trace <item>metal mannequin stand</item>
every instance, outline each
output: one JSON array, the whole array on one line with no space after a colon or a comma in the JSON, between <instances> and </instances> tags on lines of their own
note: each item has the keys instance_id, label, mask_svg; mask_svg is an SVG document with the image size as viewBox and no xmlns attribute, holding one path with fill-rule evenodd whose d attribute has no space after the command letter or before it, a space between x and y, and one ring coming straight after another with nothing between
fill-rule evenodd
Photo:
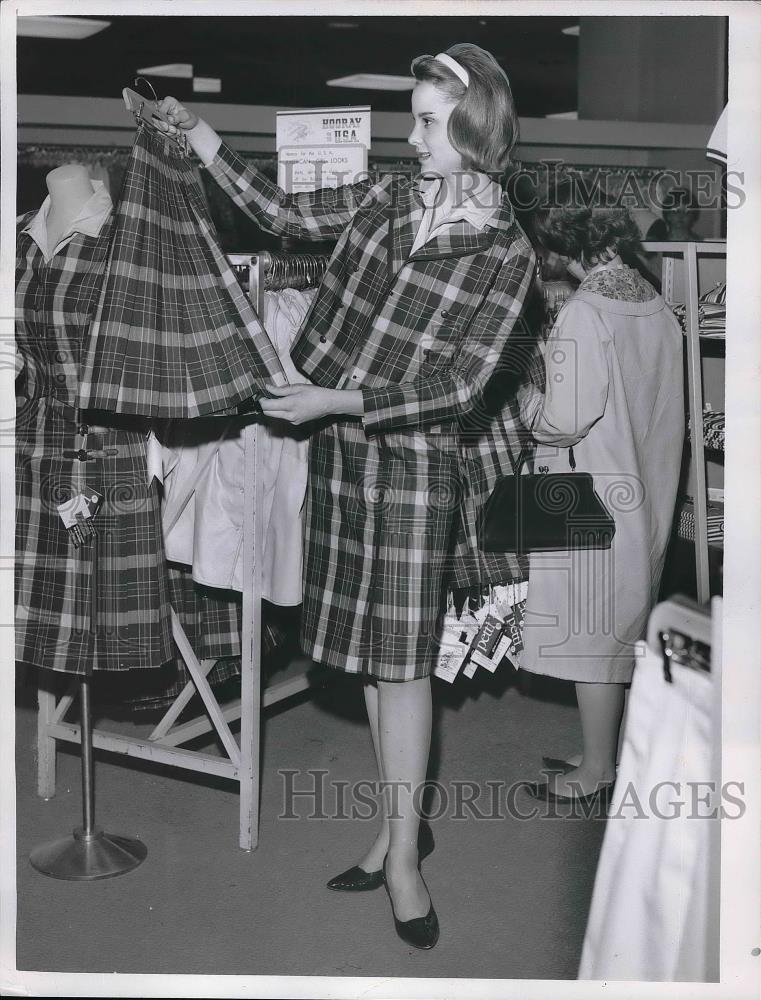
<instances>
[{"instance_id":1,"label":"metal mannequin stand","mask_svg":"<svg viewBox=\"0 0 761 1000\"><path fill-rule=\"evenodd\" d=\"M83 814L83 825L74 829L72 835L39 846L30 853L30 862L36 870L51 877L67 880L87 881L114 877L135 869L147 857L147 848L140 840L105 833L94 825L94 777L92 732L91 681L92 667L81 680L81 755ZM96 606L98 554L98 534L91 539L91 579L90 624L91 632L95 633L97 626Z\"/></svg>"}]
</instances>

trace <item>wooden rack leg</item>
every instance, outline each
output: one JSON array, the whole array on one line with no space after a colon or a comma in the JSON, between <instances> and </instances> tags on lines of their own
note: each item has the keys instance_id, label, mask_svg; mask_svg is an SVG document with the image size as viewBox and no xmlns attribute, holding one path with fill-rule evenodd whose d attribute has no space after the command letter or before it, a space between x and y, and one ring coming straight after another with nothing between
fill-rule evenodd
<instances>
[{"instance_id":1,"label":"wooden rack leg","mask_svg":"<svg viewBox=\"0 0 761 1000\"><path fill-rule=\"evenodd\" d=\"M167 735L185 708L196 693L196 687L192 680L189 680L181 692L148 737L149 742L159 740ZM212 658L199 661L203 676L207 677L216 661Z\"/></svg>"},{"instance_id":2,"label":"wooden rack leg","mask_svg":"<svg viewBox=\"0 0 761 1000\"><path fill-rule=\"evenodd\" d=\"M173 607L170 612L172 629L175 642L207 711L217 733L232 763L237 766L240 760L240 754L238 746L231 732L221 709L202 670L200 662L196 657L177 615Z\"/></svg>"},{"instance_id":3,"label":"wooden rack leg","mask_svg":"<svg viewBox=\"0 0 761 1000\"><path fill-rule=\"evenodd\" d=\"M45 687L43 680L38 687L37 745L38 759L38 775L37 788L38 796L44 799L54 798L56 787L56 740L49 735L49 727L53 723L56 707L56 699L55 692Z\"/></svg>"},{"instance_id":4,"label":"wooden rack leg","mask_svg":"<svg viewBox=\"0 0 761 1000\"><path fill-rule=\"evenodd\" d=\"M244 538L241 662L241 731L239 845L243 850L253 850L258 844L260 781L261 695L261 651L262 547L261 499L262 495L261 458L256 425L252 423L244 429Z\"/></svg>"}]
</instances>

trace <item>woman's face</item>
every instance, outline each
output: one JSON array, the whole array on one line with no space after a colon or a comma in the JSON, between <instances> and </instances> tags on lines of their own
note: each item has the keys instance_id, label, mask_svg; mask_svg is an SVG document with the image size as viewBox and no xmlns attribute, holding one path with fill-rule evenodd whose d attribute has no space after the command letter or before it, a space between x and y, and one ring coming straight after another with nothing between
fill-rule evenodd
<instances>
[{"instance_id":1,"label":"woman's face","mask_svg":"<svg viewBox=\"0 0 761 1000\"><path fill-rule=\"evenodd\" d=\"M429 81L419 81L412 92L412 113L414 121L414 127L407 141L416 148L420 164L421 172L424 177L441 177L448 178L463 169L461 154L451 145L448 135L447 126L449 118L457 102L453 102Z\"/></svg>"}]
</instances>

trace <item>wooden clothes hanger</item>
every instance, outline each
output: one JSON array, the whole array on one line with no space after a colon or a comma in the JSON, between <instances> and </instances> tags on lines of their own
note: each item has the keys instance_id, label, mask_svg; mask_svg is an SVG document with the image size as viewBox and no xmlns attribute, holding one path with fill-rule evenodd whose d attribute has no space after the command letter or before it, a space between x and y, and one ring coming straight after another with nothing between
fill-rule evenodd
<instances>
[{"instance_id":1,"label":"wooden clothes hanger","mask_svg":"<svg viewBox=\"0 0 761 1000\"><path fill-rule=\"evenodd\" d=\"M168 116L159 109L159 100L151 83L144 77L137 77L134 82L135 87L141 81L145 82L153 93L153 102L129 87L123 88L122 94L127 110L133 113L137 124L141 123L175 145L186 156L188 152L187 138L184 133L170 122ZM165 132L157 126L158 121L177 129L174 134Z\"/></svg>"}]
</instances>

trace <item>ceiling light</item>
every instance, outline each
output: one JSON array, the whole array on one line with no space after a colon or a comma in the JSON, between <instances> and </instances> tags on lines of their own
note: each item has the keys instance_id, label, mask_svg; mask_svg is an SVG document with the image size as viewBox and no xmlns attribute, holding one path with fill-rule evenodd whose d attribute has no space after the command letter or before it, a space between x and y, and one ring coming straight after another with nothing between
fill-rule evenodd
<instances>
[{"instance_id":1,"label":"ceiling light","mask_svg":"<svg viewBox=\"0 0 761 1000\"><path fill-rule=\"evenodd\" d=\"M175 78L184 78L189 79L193 77L193 68L192 64L182 63L175 63L173 64L162 64L154 66L145 67L137 69L137 74Z\"/></svg>"},{"instance_id":2,"label":"ceiling light","mask_svg":"<svg viewBox=\"0 0 761 1000\"><path fill-rule=\"evenodd\" d=\"M416 82L414 77L367 73L359 73L326 81L328 86L373 90L400 91L411 90Z\"/></svg>"},{"instance_id":3,"label":"ceiling light","mask_svg":"<svg viewBox=\"0 0 761 1000\"><path fill-rule=\"evenodd\" d=\"M354 29L359 27L358 23L349 21L328 21L328 27L336 29Z\"/></svg>"},{"instance_id":4,"label":"ceiling light","mask_svg":"<svg viewBox=\"0 0 761 1000\"><path fill-rule=\"evenodd\" d=\"M574 110L560 113L547 114L543 117L551 119L578 120L578 110Z\"/></svg>"},{"instance_id":5,"label":"ceiling light","mask_svg":"<svg viewBox=\"0 0 761 1000\"><path fill-rule=\"evenodd\" d=\"M565 35L570 36L579 37L580 33L580 25L574 25L561 29L561 32Z\"/></svg>"},{"instance_id":6,"label":"ceiling light","mask_svg":"<svg viewBox=\"0 0 761 1000\"><path fill-rule=\"evenodd\" d=\"M194 93L221 93L221 78L212 78L194 77L192 87Z\"/></svg>"},{"instance_id":7,"label":"ceiling light","mask_svg":"<svg viewBox=\"0 0 761 1000\"><path fill-rule=\"evenodd\" d=\"M107 28L111 22L107 20L99 20L68 16L27 16L19 15L17 19L17 32L18 36L75 40L89 37Z\"/></svg>"}]
</instances>

